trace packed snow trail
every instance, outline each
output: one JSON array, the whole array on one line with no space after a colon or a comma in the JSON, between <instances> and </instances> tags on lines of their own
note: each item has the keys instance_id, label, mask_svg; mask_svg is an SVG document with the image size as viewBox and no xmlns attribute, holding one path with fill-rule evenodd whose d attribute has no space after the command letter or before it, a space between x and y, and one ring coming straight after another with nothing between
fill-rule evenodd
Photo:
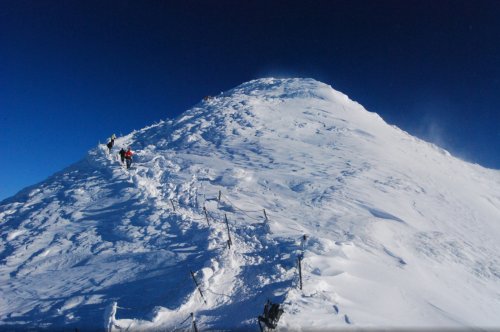
<instances>
[{"instance_id":1,"label":"packed snow trail","mask_svg":"<svg viewBox=\"0 0 500 332\"><path fill-rule=\"evenodd\" d=\"M285 311L278 325L283 328L379 327L383 328L454 327L499 328L500 288L500 172L465 163L439 148L408 135L325 84L309 79L264 79L252 81L195 106L175 120L163 121L115 140L114 155L107 155L105 145L91 150L86 159L0 204L0 319L2 324L43 327L182 330L190 327L190 313L194 311L199 329L233 329L258 330L257 320L267 299L284 304ZM127 171L115 157L119 149L130 145L135 152L132 169ZM303 290L298 290L297 256L302 255ZM193 271L207 304L205 304L189 273ZM225 214L233 243L229 250ZM209 226L202 207L209 211Z\"/></svg>"},{"instance_id":2,"label":"packed snow trail","mask_svg":"<svg viewBox=\"0 0 500 332\"><path fill-rule=\"evenodd\" d=\"M182 188L174 198L165 197L156 189L162 186L146 176L148 170L157 166L151 165L145 167L143 163L137 163L135 169L131 173L131 180L152 197L160 198L156 204L159 210L162 204L168 206L167 201L171 201L171 209L179 212L204 225L210 223L208 230L214 234L214 240L209 246L208 250L215 250L220 259L214 258L201 271L202 285L200 289L204 295L197 296L198 291L193 291L192 299L173 314L161 312L153 323L128 321L127 319L115 320L115 328L151 328L159 325L174 328L179 324L174 324L193 310L203 310L203 316L216 316L221 312L238 322L245 322L254 328L255 312L248 311L248 308L260 309L266 299L274 294L261 288L264 282L273 288L274 293L281 291L282 295L275 295L272 299L282 302L293 284L295 278L293 260L289 254L297 250L297 241L293 239L270 239L267 235L269 227L265 222L263 210L244 210L234 205L226 195L218 197L215 191L208 198L205 192L201 198L193 181ZM227 322L222 323L212 319L208 321L203 320L205 328L228 328ZM232 239L232 249L227 246L227 229L224 222L227 217ZM216 308L208 310L203 304L205 300ZM201 212L205 206L208 216L208 223L205 215ZM282 255L286 258L285 262L278 262ZM264 255L260 252L264 247L266 250ZM245 280L246 284L240 284L240 280ZM282 270L288 270L284 277ZM157 157L155 163L163 158Z\"/></svg>"}]
</instances>

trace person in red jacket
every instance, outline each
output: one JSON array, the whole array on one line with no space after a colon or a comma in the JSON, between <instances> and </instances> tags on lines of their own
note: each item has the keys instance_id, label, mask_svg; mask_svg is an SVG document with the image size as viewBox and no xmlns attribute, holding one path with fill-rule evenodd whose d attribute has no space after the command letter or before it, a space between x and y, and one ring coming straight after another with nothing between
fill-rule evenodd
<instances>
[{"instance_id":1,"label":"person in red jacket","mask_svg":"<svg viewBox=\"0 0 500 332\"><path fill-rule=\"evenodd\" d=\"M125 159L127 167L127 169L129 169L131 165L132 160L133 152L132 152L130 147L128 147L127 151L125 153Z\"/></svg>"}]
</instances>

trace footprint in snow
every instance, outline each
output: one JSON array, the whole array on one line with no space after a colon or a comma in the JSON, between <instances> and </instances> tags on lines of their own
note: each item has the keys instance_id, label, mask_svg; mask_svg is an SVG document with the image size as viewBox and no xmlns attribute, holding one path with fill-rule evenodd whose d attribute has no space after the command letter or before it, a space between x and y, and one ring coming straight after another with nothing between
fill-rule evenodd
<instances>
[{"instance_id":1,"label":"footprint in snow","mask_svg":"<svg viewBox=\"0 0 500 332\"><path fill-rule=\"evenodd\" d=\"M335 314L338 314L339 313L339 309L337 305L333 305L334 311L335 309Z\"/></svg>"},{"instance_id":2,"label":"footprint in snow","mask_svg":"<svg viewBox=\"0 0 500 332\"><path fill-rule=\"evenodd\" d=\"M351 323L352 325L352 323L347 315L344 315L345 322L350 325Z\"/></svg>"}]
</instances>

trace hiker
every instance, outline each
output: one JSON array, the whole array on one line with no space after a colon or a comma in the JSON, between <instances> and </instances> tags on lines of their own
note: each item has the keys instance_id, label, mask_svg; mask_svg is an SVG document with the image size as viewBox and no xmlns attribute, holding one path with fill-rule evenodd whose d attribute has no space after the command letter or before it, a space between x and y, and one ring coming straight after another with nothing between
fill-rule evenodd
<instances>
[{"instance_id":1,"label":"hiker","mask_svg":"<svg viewBox=\"0 0 500 332\"><path fill-rule=\"evenodd\" d=\"M133 152L132 152L130 147L128 147L128 148L124 155L126 161L127 169L129 169L131 165L132 160Z\"/></svg>"},{"instance_id":2,"label":"hiker","mask_svg":"<svg viewBox=\"0 0 500 332\"><path fill-rule=\"evenodd\" d=\"M125 156L126 152L123 147L122 147L120 151L119 152L121 163L124 164L125 162Z\"/></svg>"},{"instance_id":3,"label":"hiker","mask_svg":"<svg viewBox=\"0 0 500 332\"><path fill-rule=\"evenodd\" d=\"M116 137L115 134L113 134L110 139L110 140L107 144L108 149L108 153L111 153L111 150L114 145L114 141Z\"/></svg>"},{"instance_id":4,"label":"hiker","mask_svg":"<svg viewBox=\"0 0 500 332\"><path fill-rule=\"evenodd\" d=\"M267 329L262 327L261 322L263 322L268 329L274 330L277 326L279 320L284 311L280 304L274 303L268 300L264 307L263 315L258 316L259 326L262 332Z\"/></svg>"}]
</instances>

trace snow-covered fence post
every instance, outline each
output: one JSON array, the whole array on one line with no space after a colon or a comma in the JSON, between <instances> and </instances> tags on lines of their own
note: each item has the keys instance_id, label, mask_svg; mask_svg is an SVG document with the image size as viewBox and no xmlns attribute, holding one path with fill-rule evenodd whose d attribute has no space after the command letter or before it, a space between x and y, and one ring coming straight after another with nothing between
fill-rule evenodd
<instances>
[{"instance_id":1,"label":"snow-covered fence post","mask_svg":"<svg viewBox=\"0 0 500 332\"><path fill-rule=\"evenodd\" d=\"M308 235L304 234L301 239L301 244L302 256L305 250L305 245L307 238L307 236Z\"/></svg>"},{"instance_id":2,"label":"snow-covered fence post","mask_svg":"<svg viewBox=\"0 0 500 332\"><path fill-rule=\"evenodd\" d=\"M299 288L301 291L303 286L302 281L302 272L301 265L302 257L301 254L298 258L298 263L299 279Z\"/></svg>"},{"instance_id":3,"label":"snow-covered fence post","mask_svg":"<svg viewBox=\"0 0 500 332\"><path fill-rule=\"evenodd\" d=\"M175 212L175 205L173 199L170 199L171 204L174 212Z\"/></svg>"},{"instance_id":4,"label":"snow-covered fence post","mask_svg":"<svg viewBox=\"0 0 500 332\"><path fill-rule=\"evenodd\" d=\"M194 313L191 313L192 323L193 330L194 332L198 332L197 326L196 324L196 320L194 316Z\"/></svg>"},{"instance_id":5,"label":"snow-covered fence post","mask_svg":"<svg viewBox=\"0 0 500 332\"><path fill-rule=\"evenodd\" d=\"M207 304L206 300L205 299L202 291L196 279L193 271L191 270L190 272L197 289L198 289L199 292L205 304Z\"/></svg>"},{"instance_id":6,"label":"snow-covered fence post","mask_svg":"<svg viewBox=\"0 0 500 332\"><path fill-rule=\"evenodd\" d=\"M217 208L219 208L221 200L221 196L222 194L220 189L218 193L217 204Z\"/></svg>"},{"instance_id":7,"label":"snow-covered fence post","mask_svg":"<svg viewBox=\"0 0 500 332\"><path fill-rule=\"evenodd\" d=\"M106 309L104 314L105 322L105 328L107 332L111 332L112 331L115 324L116 318L115 318L118 306L116 301L113 301Z\"/></svg>"},{"instance_id":8,"label":"snow-covered fence post","mask_svg":"<svg viewBox=\"0 0 500 332\"><path fill-rule=\"evenodd\" d=\"M266 224L268 221L269 221L267 216L266 211L264 208L263 211L265 219Z\"/></svg>"},{"instance_id":9,"label":"snow-covered fence post","mask_svg":"<svg viewBox=\"0 0 500 332\"><path fill-rule=\"evenodd\" d=\"M230 232L227 216L225 213L225 221L227 228L228 237L228 241L227 241L229 249L231 248L232 242L230 234Z\"/></svg>"},{"instance_id":10,"label":"snow-covered fence post","mask_svg":"<svg viewBox=\"0 0 500 332\"><path fill-rule=\"evenodd\" d=\"M208 226L210 226L209 217L208 218L208 213L205 206L204 205L203 209L207 222Z\"/></svg>"}]
</instances>

